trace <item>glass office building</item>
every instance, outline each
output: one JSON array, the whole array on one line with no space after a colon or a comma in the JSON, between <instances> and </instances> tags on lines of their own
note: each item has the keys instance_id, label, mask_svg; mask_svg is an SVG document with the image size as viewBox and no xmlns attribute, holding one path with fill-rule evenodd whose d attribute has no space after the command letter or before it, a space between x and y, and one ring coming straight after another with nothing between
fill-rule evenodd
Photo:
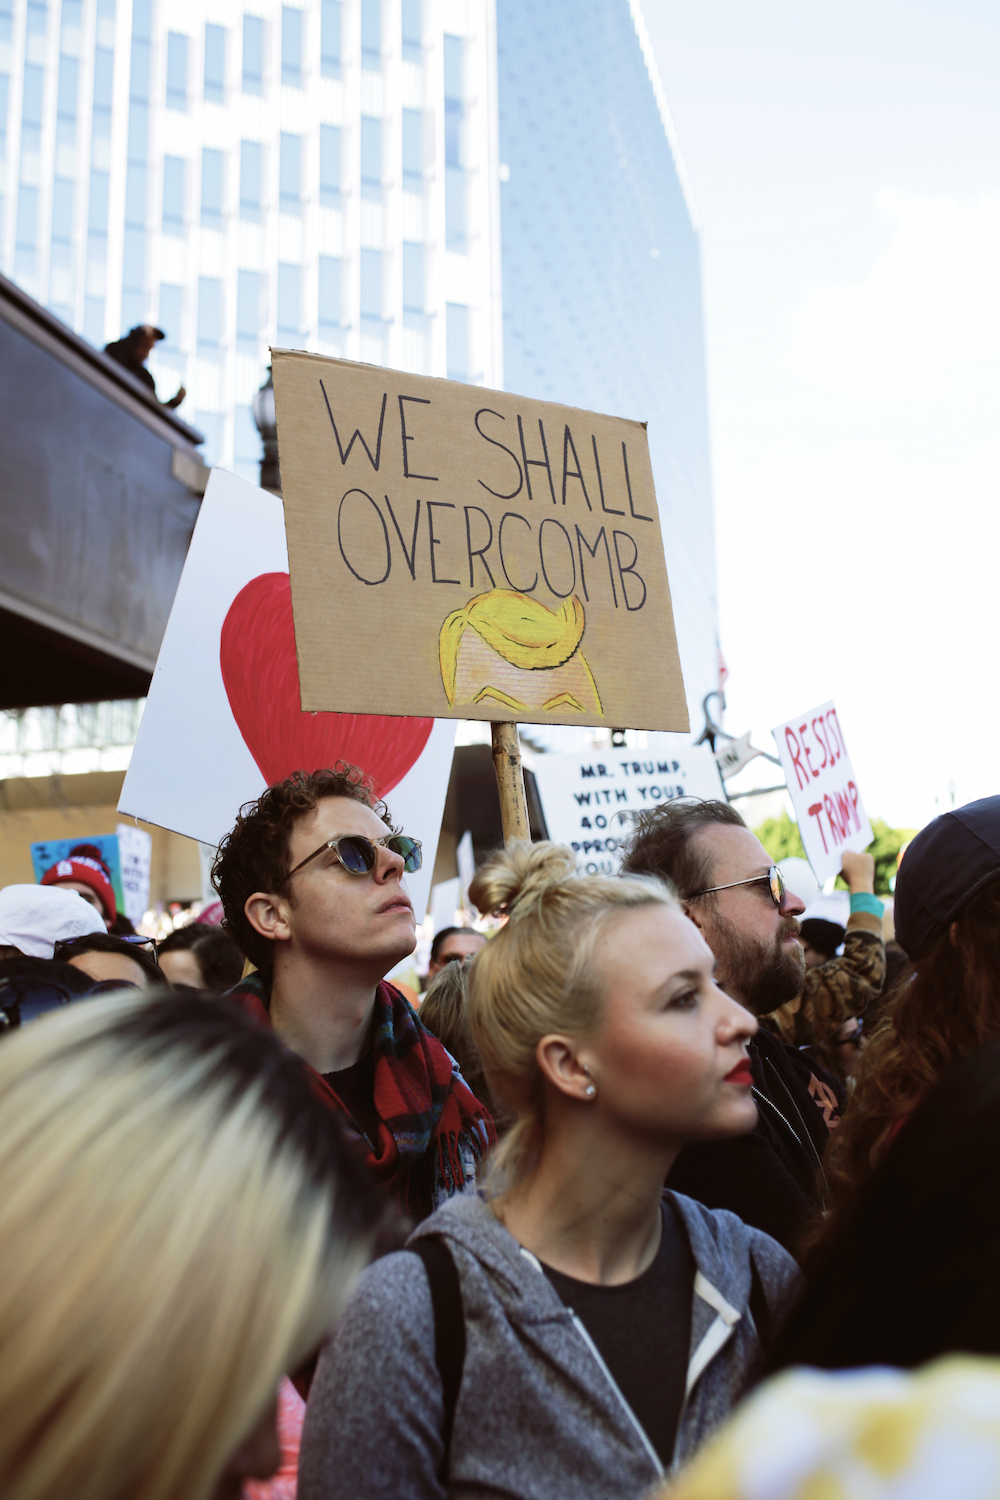
<instances>
[{"instance_id":1,"label":"glass office building","mask_svg":"<svg viewBox=\"0 0 1000 1500\"><path fill-rule=\"evenodd\" d=\"M647 420L691 708L716 682L716 609L698 234L638 0L109 0L0 0L0 270L100 347L138 322L153 321L167 333L150 362L162 398L184 383L189 395L179 412L206 434L206 458L257 480L260 445L250 410L272 343L506 388Z\"/></svg>"}]
</instances>

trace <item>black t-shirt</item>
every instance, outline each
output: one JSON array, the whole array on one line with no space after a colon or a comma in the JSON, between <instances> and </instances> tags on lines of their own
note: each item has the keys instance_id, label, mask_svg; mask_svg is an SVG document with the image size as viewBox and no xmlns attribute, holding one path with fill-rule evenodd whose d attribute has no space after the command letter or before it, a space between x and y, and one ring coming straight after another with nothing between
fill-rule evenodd
<instances>
[{"instance_id":1,"label":"black t-shirt","mask_svg":"<svg viewBox=\"0 0 1000 1500\"><path fill-rule=\"evenodd\" d=\"M636 1279L618 1286L603 1286L582 1282L543 1265L543 1270L565 1306L579 1317L665 1468L670 1466L684 1394L689 1353L693 1292L696 1267L687 1236L674 1211L664 1203L662 1243L652 1264Z\"/></svg>"},{"instance_id":2,"label":"black t-shirt","mask_svg":"<svg viewBox=\"0 0 1000 1500\"><path fill-rule=\"evenodd\" d=\"M370 1045L365 1054L354 1064L347 1068L323 1075L326 1081L334 1090L345 1106L356 1127L362 1131L374 1150L378 1148L380 1119L374 1101L374 1083L375 1061L374 1049Z\"/></svg>"}]
</instances>

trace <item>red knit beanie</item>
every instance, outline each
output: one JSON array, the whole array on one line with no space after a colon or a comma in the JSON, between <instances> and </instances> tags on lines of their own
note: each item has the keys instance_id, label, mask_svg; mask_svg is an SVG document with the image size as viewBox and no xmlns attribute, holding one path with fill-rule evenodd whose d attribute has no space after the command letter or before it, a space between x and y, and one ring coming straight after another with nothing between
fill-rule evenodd
<instances>
[{"instance_id":1,"label":"red knit beanie","mask_svg":"<svg viewBox=\"0 0 1000 1500\"><path fill-rule=\"evenodd\" d=\"M108 924L113 924L117 915L116 901L108 867L96 846L83 843L71 850L66 858L59 861L44 874L40 883L44 885L54 885L72 881L86 884L94 891L104 907Z\"/></svg>"}]
</instances>

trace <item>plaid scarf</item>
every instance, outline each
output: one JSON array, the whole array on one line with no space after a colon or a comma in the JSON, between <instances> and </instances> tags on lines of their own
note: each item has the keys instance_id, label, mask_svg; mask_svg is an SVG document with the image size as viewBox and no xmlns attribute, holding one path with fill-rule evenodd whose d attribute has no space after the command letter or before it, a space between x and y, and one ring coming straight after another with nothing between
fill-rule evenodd
<instances>
[{"instance_id":1,"label":"plaid scarf","mask_svg":"<svg viewBox=\"0 0 1000 1500\"><path fill-rule=\"evenodd\" d=\"M373 1149L328 1080L309 1066L312 1083L318 1095L341 1116L348 1134L365 1154L366 1164L375 1179L388 1187L402 1211L420 1221L453 1194L468 1190L474 1182L476 1166L497 1140L491 1115L469 1089L446 1049L421 1023L412 1007L396 989L383 980L377 987L373 1020L374 1104L380 1120L377 1143ZM256 1020L269 1027L270 986L258 971L241 981L228 995Z\"/></svg>"}]
</instances>

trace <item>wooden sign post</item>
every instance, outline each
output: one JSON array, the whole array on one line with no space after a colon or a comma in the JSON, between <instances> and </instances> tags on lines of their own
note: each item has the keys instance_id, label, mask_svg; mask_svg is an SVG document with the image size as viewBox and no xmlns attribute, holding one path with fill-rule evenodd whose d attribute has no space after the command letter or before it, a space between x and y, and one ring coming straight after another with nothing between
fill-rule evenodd
<instances>
[{"instance_id":1,"label":"wooden sign post","mask_svg":"<svg viewBox=\"0 0 1000 1500\"><path fill-rule=\"evenodd\" d=\"M518 731L516 722L493 722L491 726L492 734L492 752L498 787L503 835L506 846L515 841L531 841Z\"/></svg>"},{"instance_id":2,"label":"wooden sign post","mask_svg":"<svg viewBox=\"0 0 1000 1500\"><path fill-rule=\"evenodd\" d=\"M472 386L302 353L273 350L272 358L301 704L305 713L375 714L414 719L480 719L491 723L505 840L529 837L517 724L599 725L686 732L689 726L645 424Z\"/></svg>"}]
</instances>

